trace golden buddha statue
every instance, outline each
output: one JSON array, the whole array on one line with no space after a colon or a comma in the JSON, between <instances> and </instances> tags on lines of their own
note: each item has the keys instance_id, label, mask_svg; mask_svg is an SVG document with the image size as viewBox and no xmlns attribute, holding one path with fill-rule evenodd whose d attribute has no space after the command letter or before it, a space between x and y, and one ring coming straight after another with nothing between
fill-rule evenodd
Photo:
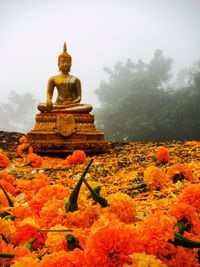
<instances>
[{"instance_id":1,"label":"golden buddha statue","mask_svg":"<svg viewBox=\"0 0 200 267\"><path fill-rule=\"evenodd\" d=\"M94 115L89 113L93 107L89 104L81 104L81 83L78 78L70 74L70 71L72 58L67 52L66 42L64 45L63 51L58 58L58 64L60 73L58 75L50 77L48 82L46 103L40 103L38 106L40 113L36 115L34 129L27 134L27 143L32 145L35 153L56 153L71 152L73 146L74 149L82 149L87 152L102 151L106 148L106 144L103 132L96 129L94 121ZM52 101L55 87L57 90L57 98L54 104Z\"/></svg>"},{"instance_id":2,"label":"golden buddha statue","mask_svg":"<svg viewBox=\"0 0 200 267\"><path fill-rule=\"evenodd\" d=\"M54 76L50 77L48 82L47 89L47 96L46 103L40 103L37 108L42 112L49 111L47 112L56 111L66 111L80 113L85 112L89 112L92 110L92 106L89 104L80 104L81 98L81 83L79 79L69 73L70 71L72 59L70 55L67 52L66 42L64 43L63 52L59 55L58 59L59 75ZM57 93L58 93L56 102L52 103L53 94L54 92L54 88L57 88Z\"/></svg>"}]
</instances>

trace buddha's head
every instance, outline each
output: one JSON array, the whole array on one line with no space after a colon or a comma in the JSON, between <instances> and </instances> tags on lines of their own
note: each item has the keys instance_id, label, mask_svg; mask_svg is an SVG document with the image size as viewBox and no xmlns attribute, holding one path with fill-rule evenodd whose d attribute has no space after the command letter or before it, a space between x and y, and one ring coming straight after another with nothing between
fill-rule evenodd
<instances>
[{"instance_id":1,"label":"buddha's head","mask_svg":"<svg viewBox=\"0 0 200 267\"><path fill-rule=\"evenodd\" d=\"M67 52L67 50L66 43L64 43L63 51L58 57L58 66L60 71L69 72L71 67L72 58L71 57Z\"/></svg>"}]
</instances>

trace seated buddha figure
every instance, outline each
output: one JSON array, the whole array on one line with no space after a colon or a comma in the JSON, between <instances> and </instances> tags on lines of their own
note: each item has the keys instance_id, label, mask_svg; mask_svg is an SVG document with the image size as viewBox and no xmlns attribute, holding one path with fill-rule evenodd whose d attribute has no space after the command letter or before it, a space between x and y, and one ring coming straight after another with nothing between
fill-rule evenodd
<instances>
[{"instance_id":1,"label":"seated buddha figure","mask_svg":"<svg viewBox=\"0 0 200 267\"><path fill-rule=\"evenodd\" d=\"M71 56L67 52L66 43L64 43L63 52L59 55L58 60L58 65L60 73L58 75L50 77L48 82L47 89L47 96L46 103L40 103L37 108L42 112L48 112L65 111L75 113L89 112L92 110L92 106L89 104L80 104L81 98L81 84L80 80L76 77L70 74L70 71L72 60ZM57 90L57 98L55 103L52 103L53 94L55 87Z\"/></svg>"}]
</instances>

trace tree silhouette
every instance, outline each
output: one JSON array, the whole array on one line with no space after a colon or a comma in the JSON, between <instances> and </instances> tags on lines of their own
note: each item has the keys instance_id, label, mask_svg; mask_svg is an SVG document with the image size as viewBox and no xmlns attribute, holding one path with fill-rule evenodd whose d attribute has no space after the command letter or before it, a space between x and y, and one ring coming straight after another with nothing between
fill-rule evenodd
<instances>
[{"instance_id":1,"label":"tree silhouette","mask_svg":"<svg viewBox=\"0 0 200 267\"><path fill-rule=\"evenodd\" d=\"M169 58L165 58L161 50L156 50L150 63L146 64L140 59L136 64L129 60L124 64L120 63L116 64L113 71L106 68L105 70L108 76L107 81L102 81L96 92L101 105L96 111L97 126L104 131L107 140L116 141L163 141L175 139L179 140L192 139L199 139L200 127L200 122L199 118L200 114L199 108L200 98L200 71L198 70L193 74L192 81L187 87L176 90L169 88L167 84L171 75L171 68L173 60Z\"/></svg>"}]
</instances>

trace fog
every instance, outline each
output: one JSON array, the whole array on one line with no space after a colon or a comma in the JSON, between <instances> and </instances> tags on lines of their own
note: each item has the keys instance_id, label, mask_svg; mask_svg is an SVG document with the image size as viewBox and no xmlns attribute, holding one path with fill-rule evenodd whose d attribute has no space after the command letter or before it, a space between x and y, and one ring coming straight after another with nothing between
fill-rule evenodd
<instances>
[{"instance_id":1,"label":"fog","mask_svg":"<svg viewBox=\"0 0 200 267\"><path fill-rule=\"evenodd\" d=\"M103 67L112 68L118 60L124 62L129 58L134 62L140 59L146 62L152 58L154 51L158 48L162 50L165 56L174 59L173 70L175 74L182 68L191 66L194 61L200 59L200 37L199 32L200 18L199 14L200 8L200 0L194 0L96 0L74 1L62 0L0 0L0 75L1 101L7 101L8 94L13 90L19 94L27 92L32 93L39 102L45 101L47 79L58 72L57 57L62 51L64 41L66 41L69 53L73 58L71 73L81 79L82 83L83 103L90 103L94 106L98 106L98 101L94 93L100 82L104 77Z\"/></svg>"}]
</instances>

